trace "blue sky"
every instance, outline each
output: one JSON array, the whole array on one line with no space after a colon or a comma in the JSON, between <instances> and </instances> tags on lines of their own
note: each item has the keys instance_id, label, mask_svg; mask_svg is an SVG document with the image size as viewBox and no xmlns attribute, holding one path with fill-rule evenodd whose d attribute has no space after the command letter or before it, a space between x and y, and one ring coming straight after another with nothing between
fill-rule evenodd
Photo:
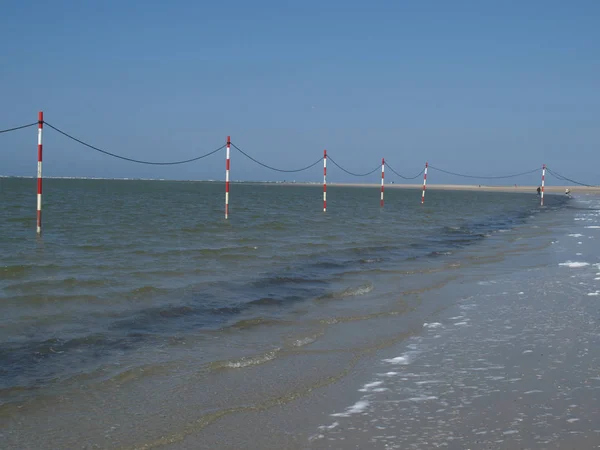
<instances>
[{"instance_id":1,"label":"blue sky","mask_svg":"<svg viewBox=\"0 0 600 450\"><path fill-rule=\"evenodd\" d=\"M438 168L469 174L502 175L525 171L546 164L559 173L587 183L600 184L600 126L600 2L590 1L427 1L411 2L301 1L208 2L108 1L100 2L59 1L6 2L0 16L0 100L0 129L36 121L38 109L44 111L46 121L92 144L132 158L155 160L187 159L219 147L230 134L233 142L256 158L278 168L295 169L315 162L325 148L336 161L355 173L369 171L384 157L395 170L410 176L420 171L426 160ZM224 179L224 152L192 164L168 167L142 166L108 157L71 142L51 130L44 131L44 175L51 176L144 177L180 179ZM37 132L32 128L0 136L0 175L35 175ZM323 180L320 166L294 176L265 170L232 150L232 176L233 180ZM328 180L378 182L379 173L366 178L352 178L330 165ZM431 171L428 182L473 182ZM539 184L538 174L513 181L523 184ZM387 171L387 181L402 181Z\"/></svg>"}]
</instances>

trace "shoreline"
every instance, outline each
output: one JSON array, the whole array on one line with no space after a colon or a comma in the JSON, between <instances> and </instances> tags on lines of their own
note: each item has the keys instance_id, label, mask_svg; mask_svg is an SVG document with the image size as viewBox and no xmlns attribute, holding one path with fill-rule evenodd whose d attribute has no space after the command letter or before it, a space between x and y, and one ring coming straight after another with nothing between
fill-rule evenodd
<instances>
[{"instance_id":1,"label":"shoreline","mask_svg":"<svg viewBox=\"0 0 600 450\"><path fill-rule=\"evenodd\" d=\"M504 185L500 186L480 185L442 184L427 184L426 191L432 191L436 190L445 191L472 191L495 192L526 193L536 193L537 185L522 185L512 186ZM569 189L571 193L600 194L600 186L580 186L558 185L546 185L544 189L544 193L560 194L564 194L565 190ZM327 183L327 187L351 187L380 188L382 184L370 183ZM422 184L384 184L385 189L406 189L423 190ZM321 184L313 183L275 183L287 186L321 186ZM264 183L260 182L257 184L276 184L274 183Z\"/></svg>"},{"instance_id":2,"label":"shoreline","mask_svg":"<svg viewBox=\"0 0 600 450\"><path fill-rule=\"evenodd\" d=\"M168 447L175 450L198 448L257 448L318 449L383 448L432 448L449 443L449 448L591 448L598 445L595 424L595 369L600 354L595 349L594 324L584 318L595 306L588 300L599 292L590 281L595 270L567 262L574 256L577 261L587 260L577 242L566 213L559 219L539 217L545 226L531 224L509 232L525 239L509 239L516 247L504 252L506 244L499 240L495 247L502 252L502 258L482 264L477 271L456 279L437 289L420 293L424 301L431 302L442 293L451 300L426 317L422 328L396 342L365 355L341 379L274 407L227 415L204 428L190 433ZM561 280L561 291L546 292L557 280ZM558 324L556 317L569 318ZM564 302L564 294L571 298L568 304ZM563 244L554 246L558 237ZM457 255L462 264L465 255ZM595 236L591 228L588 238ZM263 434L254 430L270 430ZM586 257L596 254L592 249ZM584 278L572 278L576 273Z\"/></svg>"},{"instance_id":3,"label":"shoreline","mask_svg":"<svg viewBox=\"0 0 600 450\"><path fill-rule=\"evenodd\" d=\"M495 185L473 184L429 183L426 187L426 191L435 190L480 191L526 193L535 193L538 185ZM44 180L78 180L101 181L116 181L173 182L196 183L225 184L223 180L181 180L159 179L125 178L67 177L44 177ZM558 193L563 194L567 188L573 193L600 193L600 186L547 185L543 188L545 193ZM307 182L232 180L230 184L237 185L247 184L258 185L299 186L318 187L322 186L323 182ZM381 183L328 182L327 187L346 187L381 188ZM423 190L423 184L407 184L385 183L385 189L408 189ZM0 180L19 179L29 179L34 181L38 178L31 176L6 176L0 175Z\"/></svg>"},{"instance_id":4,"label":"shoreline","mask_svg":"<svg viewBox=\"0 0 600 450\"><path fill-rule=\"evenodd\" d=\"M427 184L426 191L435 190L477 191L502 192L527 193L536 193L537 186L498 186L476 185L440 184ZM563 185L559 186L545 186L544 193L558 193L563 194L567 188L573 193L600 193L600 187L570 186ZM422 190L423 185L395 184L386 184L384 189L415 189ZM379 184L364 184L342 183L328 183L328 186L353 187L369 187L376 188L382 186Z\"/></svg>"},{"instance_id":5,"label":"shoreline","mask_svg":"<svg viewBox=\"0 0 600 450\"><path fill-rule=\"evenodd\" d=\"M581 199L580 211L573 213L566 210L551 218L537 217L545 224L527 226L519 232L522 244L531 248L506 255L506 259L481 268L480 274L450 284L443 289L446 295L456 300L451 307L430 318L419 335L397 347L396 353L383 351L379 363L353 397L348 396L346 408L330 411L330 417L314 430L309 449L347 448L430 448L444 446L455 448L595 448L600 444L595 423L598 380L596 369L599 360L597 325L588 318L597 305L591 300L600 294L598 282L597 227L596 198ZM536 236L535 229L547 231Z\"/></svg>"}]
</instances>

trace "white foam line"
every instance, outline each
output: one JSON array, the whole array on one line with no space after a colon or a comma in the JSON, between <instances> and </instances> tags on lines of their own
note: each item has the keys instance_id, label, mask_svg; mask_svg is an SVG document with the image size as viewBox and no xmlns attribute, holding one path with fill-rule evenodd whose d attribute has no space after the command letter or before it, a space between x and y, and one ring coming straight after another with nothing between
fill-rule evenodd
<instances>
[{"instance_id":1,"label":"white foam line","mask_svg":"<svg viewBox=\"0 0 600 450\"><path fill-rule=\"evenodd\" d=\"M337 422L335 422L328 426L319 426L318 429L321 430L331 430L339 426L339 422L335 421Z\"/></svg>"},{"instance_id":2,"label":"white foam line","mask_svg":"<svg viewBox=\"0 0 600 450\"><path fill-rule=\"evenodd\" d=\"M583 267L591 265L590 264L586 262L579 262L567 261L563 263L559 263L559 266L566 266L572 268L578 268Z\"/></svg>"},{"instance_id":3,"label":"white foam line","mask_svg":"<svg viewBox=\"0 0 600 450\"><path fill-rule=\"evenodd\" d=\"M360 400L353 405L349 407L342 413L338 413L332 414L332 416L337 417L348 417L352 414L355 414L360 413L366 410L370 403L368 401L364 400Z\"/></svg>"},{"instance_id":4,"label":"white foam line","mask_svg":"<svg viewBox=\"0 0 600 450\"><path fill-rule=\"evenodd\" d=\"M408 401L416 402L420 402L425 401L434 400L438 399L438 397L432 396L420 396L422 397L417 397L409 398Z\"/></svg>"},{"instance_id":5,"label":"white foam line","mask_svg":"<svg viewBox=\"0 0 600 450\"><path fill-rule=\"evenodd\" d=\"M384 383L381 381L376 381L374 382L368 383L364 385L362 389L359 389L359 391L364 392L368 392L379 386Z\"/></svg>"},{"instance_id":6,"label":"white foam line","mask_svg":"<svg viewBox=\"0 0 600 450\"><path fill-rule=\"evenodd\" d=\"M389 359L385 359L382 361L392 364L408 365L410 362L408 356L400 356L393 358Z\"/></svg>"},{"instance_id":7,"label":"white foam line","mask_svg":"<svg viewBox=\"0 0 600 450\"><path fill-rule=\"evenodd\" d=\"M467 368L467 370L474 371L478 371L497 370L506 368L503 366L489 366L487 367L481 367L471 368Z\"/></svg>"},{"instance_id":8,"label":"white foam line","mask_svg":"<svg viewBox=\"0 0 600 450\"><path fill-rule=\"evenodd\" d=\"M390 372L378 374L380 376L392 377L400 374L399 373L399 372L390 371Z\"/></svg>"},{"instance_id":9,"label":"white foam line","mask_svg":"<svg viewBox=\"0 0 600 450\"><path fill-rule=\"evenodd\" d=\"M600 229L600 226L587 226L584 228L591 229Z\"/></svg>"}]
</instances>

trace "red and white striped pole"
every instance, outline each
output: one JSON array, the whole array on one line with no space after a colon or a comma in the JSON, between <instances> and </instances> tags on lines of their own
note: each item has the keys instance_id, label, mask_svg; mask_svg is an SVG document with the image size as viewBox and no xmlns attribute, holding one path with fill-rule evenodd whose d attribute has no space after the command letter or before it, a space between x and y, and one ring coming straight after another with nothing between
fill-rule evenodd
<instances>
[{"instance_id":1,"label":"red and white striped pole","mask_svg":"<svg viewBox=\"0 0 600 450\"><path fill-rule=\"evenodd\" d=\"M326 178L327 172L327 152L328 151L324 150L324 156L323 160L324 168L324 174L323 195L323 211L326 212L327 208L327 196L326 198L327 186Z\"/></svg>"},{"instance_id":2,"label":"red and white striped pole","mask_svg":"<svg viewBox=\"0 0 600 450\"><path fill-rule=\"evenodd\" d=\"M428 162L426 162L424 172L424 177L422 194L422 198L421 203L424 204L424 201L426 189L427 176L428 168Z\"/></svg>"},{"instance_id":3,"label":"red and white striped pole","mask_svg":"<svg viewBox=\"0 0 600 450\"><path fill-rule=\"evenodd\" d=\"M230 140L230 136L227 136L226 153L226 168L225 191L225 219L228 219L229 213L229 201L230 179L230 147L231 143Z\"/></svg>"},{"instance_id":4,"label":"red and white striped pole","mask_svg":"<svg viewBox=\"0 0 600 450\"><path fill-rule=\"evenodd\" d=\"M544 192L545 178L546 166L547 165L543 164L542 171L541 194L541 206L545 205L544 204Z\"/></svg>"},{"instance_id":5,"label":"red and white striped pole","mask_svg":"<svg viewBox=\"0 0 600 450\"><path fill-rule=\"evenodd\" d=\"M42 231L42 218L41 214L42 204L42 159L43 149L42 142L43 124L44 122L43 117L43 113L41 110L38 114L38 156L37 179L37 234L40 235Z\"/></svg>"},{"instance_id":6,"label":"red and white striped pole","mask_svg":"<svg viewBox=\"0 0 600 450\"><path fill-rule=\"evenodd\" d=\"M382 158L381 177L381 190L380 203L380 207L383 207L384 205L384 178L385 162L384 158Z\"/></svg>"}]
</instances>

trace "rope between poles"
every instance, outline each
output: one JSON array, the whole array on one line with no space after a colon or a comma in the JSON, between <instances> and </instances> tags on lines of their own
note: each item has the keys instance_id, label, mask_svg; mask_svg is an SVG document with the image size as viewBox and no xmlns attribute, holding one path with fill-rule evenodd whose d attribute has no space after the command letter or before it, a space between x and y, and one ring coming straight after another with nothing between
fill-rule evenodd
<instances>
[{"instance_id":1,"label":"rope between poles","mask_svg":"<svg viewBox=\"0 0 600 450\"><path fill-rule=\"evenodd\" d=\"M546 170L549 174L562 181L566 181L579 185L587 187L596 187L593 185L587 184L576 181L552 171L547 167L546 166Z\"/></svg>"},{"instance_id":2,"label":"rope between poles","mask_svg":"<svg viewBox=\"0 0 600 450\"><path fill-rule=\"evenodd\" d=\"M12 128L1 130L0 129L0 134L18 130L30 127L38 124L38 122L37 121L30 124L20 126Z\"/></svg>"},{"instance_id":3,"label":"rope between poles","mask_svg":"<svg viewBox=\"0 0 600 450\"><path fill-rule=\"evenodd\" d=\"M71 139L87 147L107 155L120 159L132 162L141 164L154 165L175 165L187 163L199 160L206 157L216 153L226 147L226 144L210 152L203 155L185 160L169 162L156 162L140 160L130 158L118 155L96 147L72 136L54 126L47 122L44 122L47 126L70 139Z\"/></svg>"},{"instance_id":4,"label":"rope between poles","mask_svg":"<svg viewBox=\"0 0 600 450\"><path fill-rule=\"evenodd\" d=\"M347 170L341 166L328 154L327 159L331 161L333 164L346 173L353 176L360 177L367 176L379 170L381 170L381 164L379 164L371 171L366 173L360 174L354 173L350 171Z\"/></svg>"},{"instance_id":5,"label":"rope between poles","mask_svg":"<svg viewBox=\"0 0 600 450\"><path fill-rule=\"evenodd\" d=\"M385 162L385 166L391 170L392 172L401 178L405 179L406 180L410 180L415 179L422 175L424 173L424 169L423 169L416 175L412 177L407 177L402 175L396 171L391 167L387 161Z\"/></svg>"},{"instance_id":6,"label":"rope between poles","mask_svg":"<svg viewBox=\"0 0 600 450\"><path fill-rule=\"evenodd\" d=\"M312 168L323 160L322 156L316 161L310 165L299 169L285 170L287 169L279 169L268 165L257 160L239 148L235 144L231 143L232 146L249 159L258 164L266 168L279 172L289 173L300 172Z\"/></svg>"},{"instance_id":7,"label":"rope between poles","mask_svg":"<svg viewBox=\"0 0 600 450\"><path fill-rule=\"evenodd\" d=\"M44 121L47 126L66 137L78 143L101 153L123 160L140 164L155 165L178 165L196 161L212 155L225 148L226 144L214 150L207 153L190 159L175 161L160 162L139 160L123 156L101 149L79 139L63 131L49 123ZM502 179L513 178L530 174L537 172L538 168L515 174L496 176L485 176L462 174L446 170L429 165L430 169L451 175L465 178L480 179ZM289 170L276 168L266 164L254 158L232 143L230 144L245 156L254 162L264 167L278 172L289 173L301 172L309 169L320 163L324 158L320 157L314 163L302 168ZM381 166L379 164L371 171L362 174L351 172L340 165L328 154L328 159L341 170L346 173L353 176L360 177L368 176L379 170ZM581 186L590 187L597 187L594 185L580 182L572 179L546 168L549 174L562 181L567 181ZM385 165L396 175L405 180L413 180L425 173L423 168L417 175L410 177L405 176L399 173L391 166L386 161ZM31 127L40 124L37 121L32 123L16 127L0 130L1 134Z\"/></svg>"},{"instance_id":8,"label":"rope between poles","mask_svg":"<svg viewBox=\"0 0 600 450\"><path fill-rule=\"evenodd\" d=\"M467 178L482 179L501 179L512 178L534 173L539 171L539 168L533 169L529 171L524 172L515 174L498 176L480 176L461 174L452 172L442 169L434 167L430 164L428 168L451 175Z\"/></svg>"}]
</instances>

